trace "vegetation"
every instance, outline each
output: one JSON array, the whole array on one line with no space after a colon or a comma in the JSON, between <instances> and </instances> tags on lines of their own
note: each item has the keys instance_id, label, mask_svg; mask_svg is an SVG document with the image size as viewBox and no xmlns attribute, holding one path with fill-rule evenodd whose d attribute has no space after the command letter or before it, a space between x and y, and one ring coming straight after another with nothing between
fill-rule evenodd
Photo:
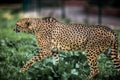
<instances>
[{"instance_id":1,"label":"vegetation","mask_svg":"<svg viewBox=\"0 0 120 80\"><path fill-rule=\"evenodd\" d=\"M87 76L88 76L90 71L89 68L85 55L81 54L81 52L72 52L74 51L68 52L60 52L60 63L56 65L54 63L54 59L50 58L47 58L34 64L31 68L29 68L27 72L22 73L21 74L20 69L26 62L26 61L33 57L39 50L36 43L35 38L33 35L22 33L17 34L13 31L13 27L15 26L16 21L20 18L21 12L17 12L15 13L14 11L7 9L3 9L5 10L0 10L0 51L0 80L87 80ZM93 80L116 80L118 76L116 75L118 75L115 70L114 66L112 64L104 55L100 55L98 60L99 64L100 74ZM119 34L119 42L120 40L120 33L119 31L115 31Z\"/></svg>"}]
</instances>

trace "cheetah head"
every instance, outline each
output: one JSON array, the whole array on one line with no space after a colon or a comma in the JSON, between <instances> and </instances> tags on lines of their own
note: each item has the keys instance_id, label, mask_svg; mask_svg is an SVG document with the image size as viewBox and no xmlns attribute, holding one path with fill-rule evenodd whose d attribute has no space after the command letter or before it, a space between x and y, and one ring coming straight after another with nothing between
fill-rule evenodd
<instances>
[{"instance_id":1,"label":"cheetah head","mask_svg":"<svg viewBox=\"0 0 120 80\"><path fill-rule=\"evenodd\" d=\"M36 24L34 19L30 18L25 18L18 20L16 23L16 25L14 29L15 32L22 32L20 31L27 33L34 33L34 29L35 25Z\"/></svg>"},{"instance_id":2,"label":"cheetah head","mask_svg":"<svg viewBox=\"0 0 120 80\"><path fill-rule=\"evenodd\" d=\"M31 33L35 34L35 33L39 28L41 30L44 28L42 27L46 28L44 27L49 25L47 24L53 24L57 22L57 20L55 18L51 17L45 17L43 18L25 18L21 19L16 22L16 27L15 25L14 31L18 32L22 32L20 31L27 33ZM42 29L41 29L41 28L42 28Z\"/></svg>"}]
</instances>

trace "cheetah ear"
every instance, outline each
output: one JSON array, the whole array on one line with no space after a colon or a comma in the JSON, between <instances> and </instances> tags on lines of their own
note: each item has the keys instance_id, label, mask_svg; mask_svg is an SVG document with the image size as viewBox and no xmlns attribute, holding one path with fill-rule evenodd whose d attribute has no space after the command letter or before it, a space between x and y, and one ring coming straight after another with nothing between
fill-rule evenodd
<instances>
[{"instance_id":1,"label":"cheetah ear","mask_svg":"<svg viewBox=\"0 0 120 80\"><path fill-rule=\"evenodd\" d=\"M55 18L51 17L45 17L41 19L47 22L57 22L57 20Z\"/></svg>"},{"instance_id":2,"label":"cheetah ear","mask_svg":"<svg viewBox=\"0 0 120 80\"><path fill-rule=\"evenodd\" d=\"M32 24L29 22L24 23L28 26L30 26Z\"/></svg>"}]
</instances>

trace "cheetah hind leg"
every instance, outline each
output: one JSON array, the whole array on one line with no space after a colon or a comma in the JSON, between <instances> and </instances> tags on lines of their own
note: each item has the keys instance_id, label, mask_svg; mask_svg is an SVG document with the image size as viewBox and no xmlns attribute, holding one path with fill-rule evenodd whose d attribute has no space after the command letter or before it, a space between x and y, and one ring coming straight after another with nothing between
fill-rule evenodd
<instances>
[{"instance_id":1,"label":"cheetah hind leg","mask_svg":"<svg viewBox=\"0 0 120 80\"><path fill-rule=\"evenodd\" d=\"M87 56L88 64L90 67L90 72L91 70L89 77L87 78L91 79L96 76L99 72L97 62L98 55L96 53L92 52L87 52Z\"/></svg>"}]
</instances>

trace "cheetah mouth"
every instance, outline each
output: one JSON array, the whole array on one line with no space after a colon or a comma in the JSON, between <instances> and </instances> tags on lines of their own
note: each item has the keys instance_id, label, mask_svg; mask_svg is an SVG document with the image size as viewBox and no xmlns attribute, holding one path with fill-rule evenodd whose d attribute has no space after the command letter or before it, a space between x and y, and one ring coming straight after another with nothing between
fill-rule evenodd
<instances>
[{"instance_id":1,"label":"cheetah mouth","mask_svg":"<svg viewBox=\"0 0 120 80\"><path fill-rule=\"evenodd\" d=\"M24 29L22 30L20 30L18 26L14 26L16 27L13 29L16 33L22 33L20 32L27 33L33 33L30 31L28 31Z\"/></svg>"}]
</instances>

